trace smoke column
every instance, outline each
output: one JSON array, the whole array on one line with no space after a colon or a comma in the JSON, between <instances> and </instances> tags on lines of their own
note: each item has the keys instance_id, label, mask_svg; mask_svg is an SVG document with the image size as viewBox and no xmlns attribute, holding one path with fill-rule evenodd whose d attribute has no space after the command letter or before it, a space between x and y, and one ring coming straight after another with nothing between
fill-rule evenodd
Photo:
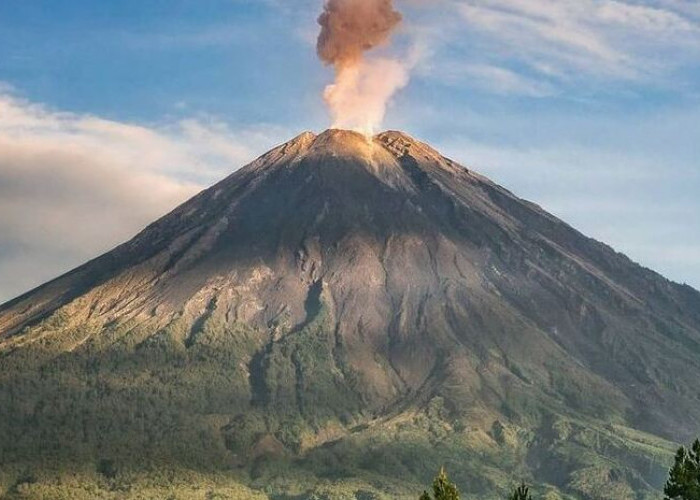
<instances>
[{"instance_id":1,"label":"smoke column","mask_svg":"<svg viewBox=\"0 0 700 500\"><path fill-rule=\"evenodd\" d=\"M326 0L324 11L318 19L321 29L317 44L317 51L321 61L335 68L335 82L325 89L324 98L331 112L334 128L348 128L370 135L380 125L386 111L387 103L394 93L408 83L408 70L400 60L383 58L367 58L365 53L376 47L388 43L392 33L401 22L403 16L393 8L392 0Z\"/></svg>"}]
</instances>

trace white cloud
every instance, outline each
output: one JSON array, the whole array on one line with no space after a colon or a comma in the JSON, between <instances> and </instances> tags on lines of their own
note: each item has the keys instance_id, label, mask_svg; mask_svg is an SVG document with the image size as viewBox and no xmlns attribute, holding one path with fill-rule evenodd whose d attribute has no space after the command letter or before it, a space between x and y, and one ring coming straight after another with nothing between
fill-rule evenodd
<instances>
[{"instance_id":1,"label":"white cloud","mask_svg":"<svg viewBox=\"0 0 700 500\"><path fill-rule=\"evenodd\" d=\"M502 69L527 80L528 86L533 84L550 85L553 78L561 84L572 83L579 85L584 78L592 82L617 80L667 86L680 84L674 72L690 65L700 56L700 22L697 9L679 0L661 0L642 2L623 0L451 0L460 23L443 17L435 21L441 29L435 30L431 42L446 51L437 57L447 59L448 64L463 64ZM479 87L487 80L491 82L496 93L504 93L504 73L492 70L490 74L482 73L473 83ZM523 85L510 85L514 94L522 93ZM431 31L423 27L423 33Z\"/></svg>"},{"instance_id":2,"label":"white cloud","mask_svg":"<svg viewBox=\"0 0 700 500\"><path fill-rule=\"evenodd\" d=\"M441 83L453 86L468 86L500 95L519 95L533 97L544 97L556 94L557 90L547 81L534 79L505 67L488 64L463 64L457 61L439 61L434 64L429 63L420 69L423 76L431 74L440 75L437 79Z\"/></svg>"},{"instance_id":3,"label":"white cloud","mask_svg":"<svg viewBox=\"0 0 700 500\"><path fill-rule=\"evenodd\" d=\"M235 132L223 123L207 116L151 127L108 120L93 116L59 112L15 97L7 93L0 93L0 303L126 240L151 221L167 212L203 188L240 167L274 144L275 138L287 135L284 131L262 127Z\"/></svg>"}]
</instances>

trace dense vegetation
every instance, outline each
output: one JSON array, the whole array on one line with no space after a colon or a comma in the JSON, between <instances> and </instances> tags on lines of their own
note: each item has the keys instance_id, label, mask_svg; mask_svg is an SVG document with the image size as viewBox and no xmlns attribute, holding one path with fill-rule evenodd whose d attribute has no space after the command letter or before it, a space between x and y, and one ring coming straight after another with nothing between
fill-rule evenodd
<instances>
[{"instance_id":1,"label":"dense vegetation","mask_svg":"<svg viewBox=\"0 0 700 500\"><path fill-rule=\"evenodd\" d=\"M459 500L459 491L456 485L450 482L446 472L443 467L432 483L433 494L432 498L428 491L424 491L419 500Z\"/></svg>"},{"instance_id":2,"label":"dense vegetation","mask_svg":"<svg viewBox=\"0 0 700 500\"><path fill-rule=\"evenodd\" d=\"M419 500L460 500L460 496L459 491L456 485L450 481L443 466L433 481L432 487L433 495L426 491L420 496ZM529 492L529 487L523 483L517 487L509 498L509 500L533 500Z\"/></svg>"},{"instance_id":3,"label":"dense vegetation","mask_svg":"<svg viewBox=\"0 0 700 500\"><path fill-rule=\"evenodd\" d=\"M392 419L378 419L356 411L357 402L341 393L333 403L340 418L316 410L320 387L334 387L333 371L327 368L328 347L323 340L323 310L316 319L258 359L251 358L260 348L257 333L245 327L225 328L214 318L201 323L190 346L185 346L187 335L178 319L154 336L146 326L116 325L96 337L100 341L75 350L69 347L91 333L88 326L74 327L68 315L58 313L24 334L41 339L20 349L6 349L0 359L0 491L5 498L120 498L197 498L370 500L411 499L439 464L449 464L465 498L505 498L513 486L504 469L537 482L539 495L549 500L574 498L655 498L648 480L661 484L674 445L627 428L555 414L529 415L513 405L512 420L485 427L453 413L439 395L419 407L403 409ZM257 364L267 373L264 386L250 388L246 369ZM268 411L266 405L279 405L287 397L291 403ZM646 478L627 466L630 462L646 472ZM298 385L296 380L315 380L315 385ZM290 370L305 375L299 378L290 376Z\"/></svg>"},{"instance_id":4,"label":"dense vegetation","mask_svg":"<svg viewBox=\"0 0 700 500\"><path fill-rule=\"evenodd\" d=\"M700 440L695 440L690 449L681 447L676 454L674 464L670 471L668 480L665 486L664 491L667 500L700 500Z\"/></svg>"}]
</instances>

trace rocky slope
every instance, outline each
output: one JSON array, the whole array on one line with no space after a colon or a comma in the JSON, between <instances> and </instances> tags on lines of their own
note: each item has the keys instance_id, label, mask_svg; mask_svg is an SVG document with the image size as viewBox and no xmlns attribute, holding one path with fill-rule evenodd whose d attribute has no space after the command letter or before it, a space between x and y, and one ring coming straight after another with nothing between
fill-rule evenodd
<instances>
[{"instance_id":1,"label":"rocky slope","mask_svg":"<svg viewBox=\"0 0 700 500\"><path fill-rule=\"evenodd\" d=\"M280 479L299 475L308 484L362 482L366 495L401 497L404 485L425 481L439 464L448 463L465 491L485 497L526 476L552 494L599 498L638 498L660 486L673 441L690 439L700 424L700 294L641 267L483 177L460 166L405 134L389 131L370 139L352 132L332 130L317 136L308 132L275 149L155 222L131 241L0 308L0 453L6 463L53 467L58 463L172 463L203 471L235 468L252 486L265 484L277 495L306 494L312 490Z\"/></svg>"}]
</instances>

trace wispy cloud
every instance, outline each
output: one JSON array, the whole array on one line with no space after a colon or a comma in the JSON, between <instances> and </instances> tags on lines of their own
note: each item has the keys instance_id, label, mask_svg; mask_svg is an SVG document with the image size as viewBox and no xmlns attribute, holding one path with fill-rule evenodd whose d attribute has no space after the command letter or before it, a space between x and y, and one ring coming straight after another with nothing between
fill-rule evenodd
<instances>
[{"instance_id":1,"label":"wispy cloud","mask_svg":"<svg viewBox=\"0 0 700 500\"><path fill-rule=\"evenodd\" d=\"M439 76L433 81L451 86L468 86L479 90L501 95L516 95L534 97L545 97L557 94L557 89L548 81L542 78L537 79L502 66L480 63L463 63L456 61L437 61L433 63L428 63L421 68L421 73L424 77L433 74Z\"/></svg>"},{"instance_id":2,"label":"wispy cloud","mask_svg":"<svg viewBox=\"0 0 700 500\"><path fill-rule=\"evenodd\" d=\"M642 3L623 0L451 0L442 4L451 6L460 22L441 19L442 29L432 31L432 42L440 47L433 52L442 67L453 64L458 68L468 63L467 67L480 69L471 83L481 88L487 80L496 94L511 90L515 94L540 95L540 85L550 88L553 84L581 87L582 80L599 83L616 80L651 85L667 86L679 84L676 70L689 66L700 54L700 21L696 3L677 0L648 0ZM430 31L423 27L422 35ZM462 86L470 83L458 81Z\"/></svg>"},{"instance_id":3,"label":"wispy cloud","mask_svg":"<svg viewBox=\"0 0 700 500\"><path fill-rule=\"evenodd\" d=\"M0 302L93 257L128 238L145 225L208 185L251 160L258 153L288 134L275 128L253 127L237 131L210 117L199 117L156 126L147 126L118 122L94 116L59 112L5 93L0 95Z\"/></svg>"}]
</instances>

